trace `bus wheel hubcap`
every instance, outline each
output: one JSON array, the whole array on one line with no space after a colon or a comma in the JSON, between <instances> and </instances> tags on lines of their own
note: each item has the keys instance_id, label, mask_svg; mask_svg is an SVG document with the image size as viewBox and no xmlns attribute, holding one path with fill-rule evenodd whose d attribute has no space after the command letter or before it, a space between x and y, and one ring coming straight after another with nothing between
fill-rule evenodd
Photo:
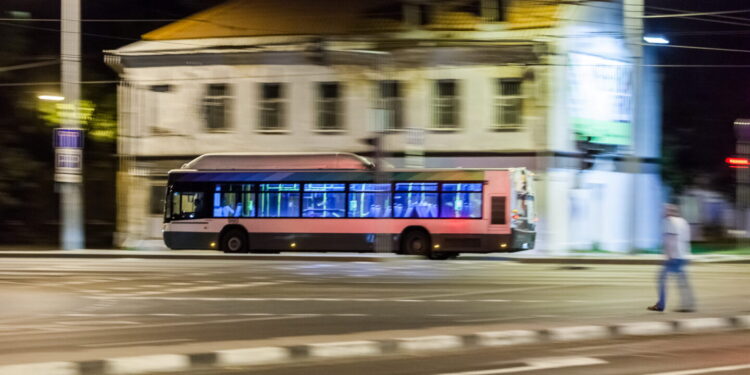
<instances>
[{"instance_id":1,"label":"bus wheel hubcap","mask_svg":"<svg viewBox=\"0 0 750 375\"><path fill-rule=\"evenodd\" d=\"M412 242L412 249L415 251L420 251L423 249L423 245L421 241L417 239Z\"/></svg>"},{"instance_id":2,"label":"bus wheel hubcap","mask_svg":"<svg viewBox=\"0 0 750 375\"><path fill-rule=\"evenodd\" d=\"M230 238L227 245L228 245L229 250L234 251L238 250L239 249L241 245L241 241L236 237L231 237L233 238Z\"/></svg>"}]
</instances>

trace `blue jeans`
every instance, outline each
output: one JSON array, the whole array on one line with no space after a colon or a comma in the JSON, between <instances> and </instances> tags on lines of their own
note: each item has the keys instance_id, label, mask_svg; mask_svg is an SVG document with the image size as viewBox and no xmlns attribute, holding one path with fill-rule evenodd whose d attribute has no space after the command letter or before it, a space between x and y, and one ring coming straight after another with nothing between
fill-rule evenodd
<instances>
[{"instance_id":1,"label":"blue jeans","mask_svg":"<svg viewBox=\"0 0 750 375\"><path fill-rule=\"evenodd\" d=\"M666 291L668 274L673 273L678 277L678 285L680 290L682 309L694 309L694 298L684 269L690 261L683 259L669 259L664 262L661 270L658 276L659 286L658 284L659 299L656 305L659 309L664 309L666 304Z\"/></svg>"}]
</instances>

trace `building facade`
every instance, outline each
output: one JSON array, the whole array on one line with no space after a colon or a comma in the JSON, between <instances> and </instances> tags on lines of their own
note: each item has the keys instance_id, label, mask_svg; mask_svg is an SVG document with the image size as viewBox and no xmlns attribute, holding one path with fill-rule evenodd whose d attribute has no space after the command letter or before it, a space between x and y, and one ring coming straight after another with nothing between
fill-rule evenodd
<instances>
[{"instance_id":1,"label":"building facade","mask_svg":"<svg viewBox=\"0 0 750 375\"><path fill-rule=\"evenodd\" d=\"M536 172L539 221L537 251L555 253L594 248L617 251L658 246L661 186L657 165L660 126L655 75L643 63L640 40L624 31L640 29L627 23L642 16L642 1L473 0L441 1L369 1L294 0L281 3L268 0L234 0L145 34L141 41L105 53L106 62L120 74L119 117L118 231L115 245L130 248L162 246L160 230L166 172L206 152L343 151L371 155L374 150L362 140L378 134L386 163L396 167L420 165L427 167L526 167Z\"/></svg>"}]
</instances>

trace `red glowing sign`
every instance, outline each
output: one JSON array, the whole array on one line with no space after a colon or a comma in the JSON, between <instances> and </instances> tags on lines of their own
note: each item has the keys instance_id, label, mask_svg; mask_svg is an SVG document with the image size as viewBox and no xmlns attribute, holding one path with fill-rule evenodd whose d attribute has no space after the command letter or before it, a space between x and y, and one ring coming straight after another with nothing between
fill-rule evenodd
<instances>
[{"instance_id":1,"label":"red glowing sign","mask_svg":"<svg viewBox=\"0 0 750 375\"><path fill-rule=\"evenodd\" d=\"M727 157L725 160L727 164L729 164L730 167L735 168L746 168L750 167L750 161L748 158L734 157Z\"/></svg>"}]
</instances>

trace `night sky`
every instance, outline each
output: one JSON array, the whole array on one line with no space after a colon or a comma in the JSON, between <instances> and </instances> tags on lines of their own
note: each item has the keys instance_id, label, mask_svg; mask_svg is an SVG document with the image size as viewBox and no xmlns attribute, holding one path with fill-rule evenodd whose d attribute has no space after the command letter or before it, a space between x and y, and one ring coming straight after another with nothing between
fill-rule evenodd
<instances>
[{"instance_id":1,"label":"night sky","mask_svg":"<svg viewBox=\"0 0 750 375\"><path fill-rule=\"evenodd\" d=\"M750 117L750 12L715 16L702 16L695 19L675 18L646 20L646 32L664 34L675 45L748 50L743 52L708 51L667 47L646 47L657 48L661 64L679 67L663 67L664 117L665 159L672 160L665 165L666 173L679 172L690 177L687 182L697 176L702 176L699 181L721 186L727 183L733 174L723 165L723 159L734 152L734 134L731 125L736 118ZM83 27L84 58L83 63L84 81L117 79L116 75L102 61L102 50L117 48L137 40L141 34L168 23L167 21L151 22L84 22ZM82 0L82 19L178 19L221 2L217 0L182 0L162 1L140 0ZM18 52L0 54L0 66L8 66L40 60L57 58L59 45L58 22L16 22L0 21L0 32L9 51ZM745 9L750 8L747 0L646 0L647 14L670 13L675 11L657 9L662 8L689 11L711 11ZM0 10L5 18L11 10L30 12L32 18L59 18L59 1L47 0L3 0ZM58 65L10 74L0 74L0 83L44 81L58 80ZM83 95L101 95L114 92L115 84L85 85ZM693 67L689 65L747 65L747 67ZM18 92L31 92L41 87L13 87Z\"/></svg>"}]
</instances>

